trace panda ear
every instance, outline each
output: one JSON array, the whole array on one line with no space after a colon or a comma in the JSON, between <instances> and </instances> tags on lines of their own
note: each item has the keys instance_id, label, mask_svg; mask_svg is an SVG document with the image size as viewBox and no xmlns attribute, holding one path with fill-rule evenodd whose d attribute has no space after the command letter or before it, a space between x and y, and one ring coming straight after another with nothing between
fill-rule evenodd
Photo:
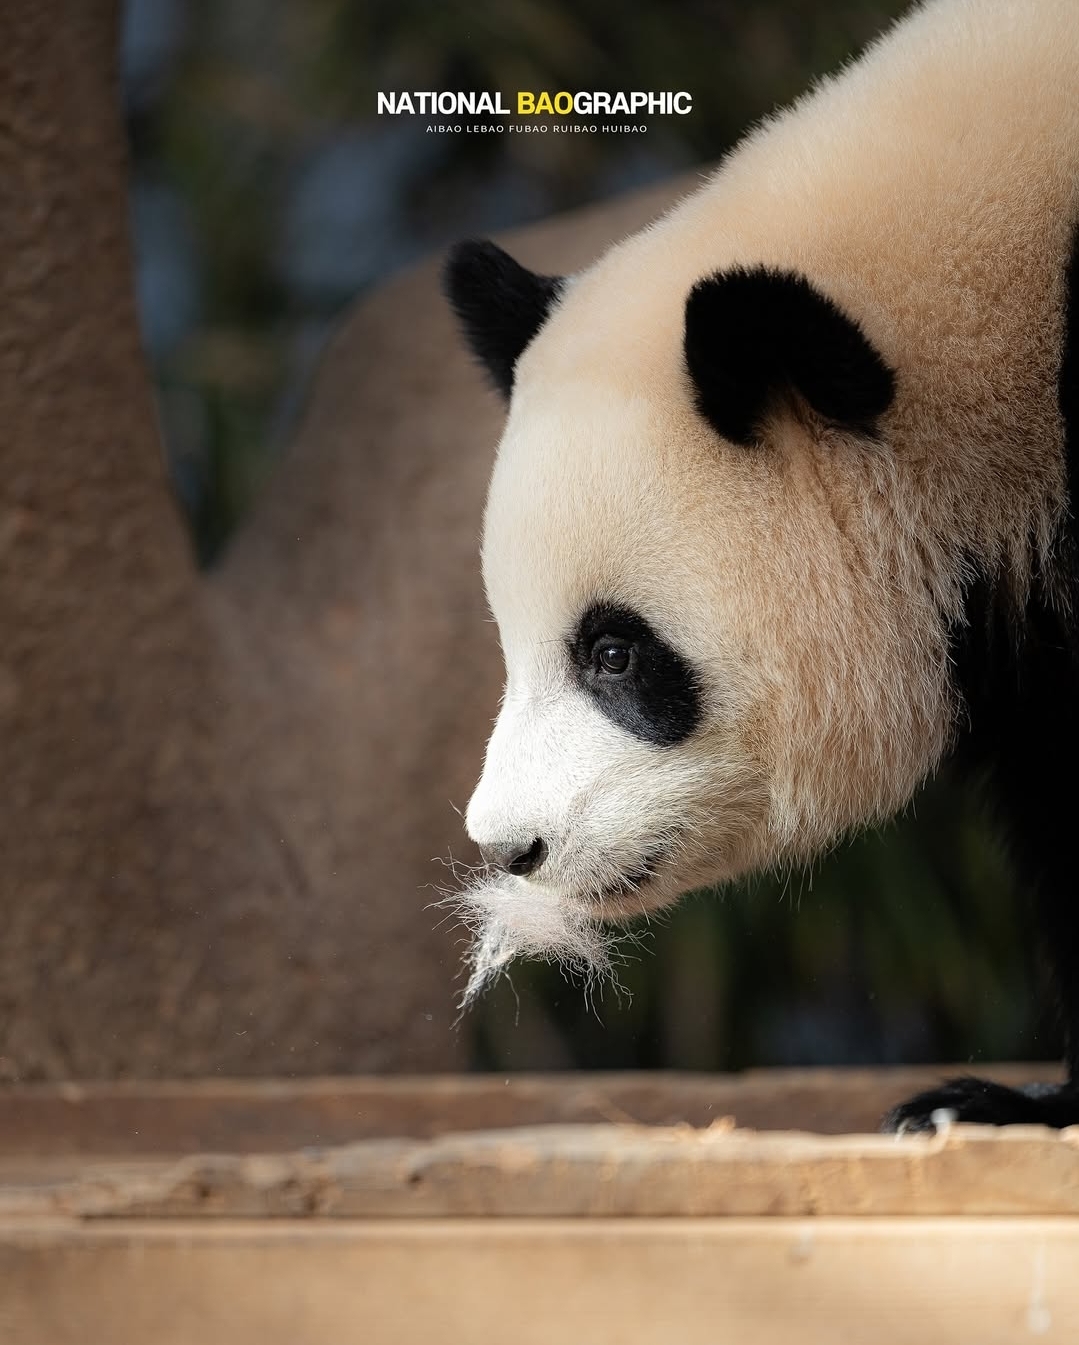
<instances>
[{"instance_id":1,"label":"panda ear","mask_svg":"<svg viewBox=\"0 0 1079 1345\"><path fill-rule=\"evenodd\" d=\"M471 240L458 243L450 252L443 273L443 288L471 347L492 378L499 391L508 398L513 388L515 363L542 326L562 289L562 278L538 275L526 269L492 242Z\"/></svg>"},{"instance_id":2,"label":"panda ear","mask_svg":"<svg viewBox=\"0 0 1079 1345\"><path fill-rule=\"evenodd\" d=\"M686 300L684 351L698 410L724 438L747 447L758 443L760 427L785 393L797 392L820 417L872 438L878 417L885 412L895 396L895 376L856 323L799 274L761 267L720 273L697 283Z\"/></svg>"}]
</instances>

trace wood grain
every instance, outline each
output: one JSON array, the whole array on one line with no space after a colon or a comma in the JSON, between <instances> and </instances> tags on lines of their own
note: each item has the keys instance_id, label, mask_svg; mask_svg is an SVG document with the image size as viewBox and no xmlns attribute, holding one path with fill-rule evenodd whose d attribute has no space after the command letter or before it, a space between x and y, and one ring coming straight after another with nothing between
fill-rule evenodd
<instances>
[{"instance_id":1,"label":"wood grain","mask_svg":"<svg viewBox=\"0 0 1079 1345\"><path fill-rule=\"evenodd\" d=\"M386 1136L424 1138L454 1132L526 1125L619 1122L659 1125L686 1123L700 1127L730 1115L743 1127L766 1130L804 1130L830 1134L876 1131L881 1116L900 1099L971 1067L944 1065L899 1069L844 1069L756 1070L733 1076L671 1072L414 1076L97 1083L15 1086L0 1089L0 1161L21 1156L179 1154L211 1151L269 1153L315 1145L333 1145ZM978 1065L979 1074L1013 1084L1061 1077L1056 1064Z\"/></svg>"},{"instance_id":2,"label":"wood grain","mask_svg":"<svg viewBox=\"0 0 1079 1345\"><path fill-rule=\"evenodd\" d=\"M819 1135L741 1131L722 1123L710 1127L552 1126L448 1135L431 1140L386 1139L280 1155L192 1156L176 1160L107 1161L27 1160L0 1170L0 1217L45 1218L390 1218L413 1219L547 1217L553 1218L950 1215L1079 1215L1079 1128L1058 1133L1037 1127L955 1127L933 1136Z\"/></svg>"},{"instance_id":3,"label":"wood grain","mask_svg":"<svg viewBox=\"0 0 1079 1345\"><path fill-rule=\"evenodd\" d=\"M77 1229L46 1225L13 1233L0 1222L0 1339L24 1345L192 1345L320 1345L353 1341L371 1345L546 1345L579 1340L598 1345L921 1345L931 1342L1072 1345L1079 1337L1079 1221L1072 1219L733 1219L723 1220L482 1220L349 1222L99 1223Z\"/></svg>"}]
</instances>

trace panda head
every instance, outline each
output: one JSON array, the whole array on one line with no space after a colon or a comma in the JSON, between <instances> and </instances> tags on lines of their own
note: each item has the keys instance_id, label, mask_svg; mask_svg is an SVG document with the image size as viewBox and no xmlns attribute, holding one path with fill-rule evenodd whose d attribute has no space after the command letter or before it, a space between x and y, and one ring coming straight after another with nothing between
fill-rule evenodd
<instances>
[{"instance_id":1,"label":"panda head","mask_svg":"<svg viewBox=\"0 0 1079 1345\"><path fill-rule=\"evenodd\" d=\"M944 751L954 716L947 678L946 635L929 546L909 541L896 467L897 379L860 324L797 272L753 266L656 282L640 274L635 253L622 247L572 281L533 275L489 242L458 245L445 268L446 290L472 348L510 404L486 508L482 569L507 668L504 698L465 821L489 869L459 900L478 933L469 995L513 955L537 955L603 968L610 953L609 923L659 909L690 889L718 883L759 867L791 864L903 803Z\"/></svg>"}]
</instances>

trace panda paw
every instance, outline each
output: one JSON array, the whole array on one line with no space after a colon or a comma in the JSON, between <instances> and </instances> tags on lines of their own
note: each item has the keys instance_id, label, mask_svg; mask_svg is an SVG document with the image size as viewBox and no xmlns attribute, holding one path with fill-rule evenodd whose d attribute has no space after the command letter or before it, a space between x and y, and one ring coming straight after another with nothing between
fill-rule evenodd
<instances>
[{"instance_id":1,"label":"panda paw","mask_svg":"<svg viewBox=\"0 0 1079 1345\"><path fill-rule=\"evenodd\" d=\"M964 1123L998 1125L1037 1124L1058 1128L1079 1124L1079 1086L1072 1084L1059 1085L1035 1084L1017 1090L991 1081L970 1077L962 1077L947 1081L937 1088L918 1094L897 1106L884 1117L881 1126L882 1131L899 1134L935 1131L943 1119Z\"/></svg>"}]
</instances>

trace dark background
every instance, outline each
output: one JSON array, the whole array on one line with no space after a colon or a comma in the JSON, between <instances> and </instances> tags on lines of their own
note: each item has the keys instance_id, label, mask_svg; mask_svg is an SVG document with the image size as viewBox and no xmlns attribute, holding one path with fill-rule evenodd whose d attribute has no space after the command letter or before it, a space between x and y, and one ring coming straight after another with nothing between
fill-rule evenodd
<instances>
[{"instance_id":1,"label":"dark background","mask_svg":"<svg viewBox=\"0 0 1079 1345\"><path fill-rule=\"evenodd\" d=\"M213 563L260 488L294 425L317 355L342 308L395 270L459 237L535 220L717 159L743 128L843 61L906 5L897 0L632 3L507 0L497 5L339 0L128 0L123 45L124 99L133 157L132 206L143 339L155 372L173 476L204 563ZM979 806L943 780L883 834L862 836L808 872L762 878L734 891L693 897L645 935L652 949L622 972L628 996L591 1004L553 968L520 965L465 1024L481 1067L738 1067L749 1065L1017 1058L1054 1054L1056 1043L1019 893ZM376 118L376 89L686 89L694 96L692 115L652 119L641 136L444 136L424 134L428 118Z\"/></svg>"}]
</instances>

